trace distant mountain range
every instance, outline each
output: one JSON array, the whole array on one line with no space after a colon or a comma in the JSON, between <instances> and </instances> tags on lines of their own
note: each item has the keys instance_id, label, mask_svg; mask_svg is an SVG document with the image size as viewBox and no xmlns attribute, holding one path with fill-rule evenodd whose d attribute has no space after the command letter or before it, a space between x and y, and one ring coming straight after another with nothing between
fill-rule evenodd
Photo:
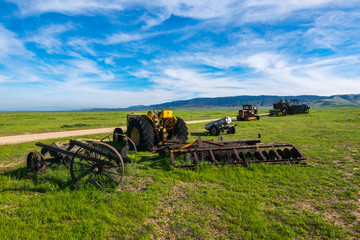
<instances>
[{"instance_id":1,"label":"distant mountain range","mask_svg":"<svg viewBox=\"0 0 360 240\"><path fill-rule=\"evenodd\" d=\"M193 108L222 107L228 108L231 107L239 107L245 104L258 104L262 108L271 108L273 103L281 99L298 99L300 103L304 103L309 105L313 108L321 108L344 107L360 107L360 94L347 94L345 95L335 95L327 97L325 96L308 95L292 96L272 96L268 95L252 96L247 95L239 96L226 97L204 98L196 98L188 100L183 100L161 103L162 104L150 105L147 106L143 105L133 106L126 108L115 108L109 109L101 108L91 109L92 111L101 110L130 110L151 109L156 107L165 108Z\"/></svg>"}]
</instances>

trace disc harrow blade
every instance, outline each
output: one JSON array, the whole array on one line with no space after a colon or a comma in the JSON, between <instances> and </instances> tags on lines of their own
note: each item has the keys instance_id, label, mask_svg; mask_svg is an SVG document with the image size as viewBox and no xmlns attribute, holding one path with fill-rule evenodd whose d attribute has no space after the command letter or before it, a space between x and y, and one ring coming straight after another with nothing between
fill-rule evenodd
<instances>
[{"instance_id":1,"label":"disc harrow blade","mask_svg":"<svg viewBox=\"0 0 360 240\"><path fill-rule=\"evenodd\" d=\"M169 148L170 156L173 167L192 168L199 165L208 164L220 165L223 164L238 165L247 166L251 164L261 163L268 164L295 164L307 166L308 164L305 157L298 148L289 143L277 144L242 145L242 141L236 140L229 144L219 144L219 142L213 142L203 141L199 136L198 140L190 144L175 148Z\"/></svg>"}]
</instances>

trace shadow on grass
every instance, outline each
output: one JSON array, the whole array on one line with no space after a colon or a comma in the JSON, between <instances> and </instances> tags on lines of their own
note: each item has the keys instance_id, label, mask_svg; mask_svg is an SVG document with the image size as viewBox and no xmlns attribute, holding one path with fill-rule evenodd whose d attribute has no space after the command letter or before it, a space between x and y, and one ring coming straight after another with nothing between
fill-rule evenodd
<instances>
[{"instance_id":1,"label":"shadow on grass","mask_svg":"<svg viewBox=\"0 0 360 240\"><path fill-rule=\"evenodd\" d=\"M201 132L199 133L190 133L192 137L193 136L209 136L211 135L207 132Z\"/></svg>"},{"instance_id":2,"label":"shadow on grass","mask_svg":"<svg viewBox=\"0 0 360 240\"><path fill-rule=\"evenodd\" d=\"M171 162L170 158L166 157L162 158L157 156L147 157L148 156L144 156L138 161L139 165L140 163L144 165L138 167L141 167L139 168L149 167L153 169L161 169L169 171L169 170L173 168L171 166Z\"/></svg>"},{"instance_id":3,"label":"shadow on grass","mask_svg":"<svg viewBox=\"0 0 360 240\"><path fill-rule=\"evenodd\" d=\"M59 176L53 173L57 171L56 167L52 167L51 174L42 174L39 172L32 172L25 167L15 169L5 172L1 173L0 175L9 177L13 179L20 180L31 180L34 184L34 188L28 187L27 189L31 191L44 193L50 189L48 184L52 185L51 189L57 189L62 190L69 189L74 189L76 188L73 182L70 178L70 170L66 169L62 171L68 171L69 177L64 177L60 174ZM21 187L20 188L8 189L4 190L14 191L15 190L23 190Z\"/></svg>"}]
</instances>

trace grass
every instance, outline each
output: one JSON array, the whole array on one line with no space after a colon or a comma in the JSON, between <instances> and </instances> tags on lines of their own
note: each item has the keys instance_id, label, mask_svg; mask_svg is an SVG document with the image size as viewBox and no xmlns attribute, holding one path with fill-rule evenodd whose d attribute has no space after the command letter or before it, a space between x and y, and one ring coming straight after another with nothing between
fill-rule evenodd
<instances>
[{"instance_id":1,"label":"grass","mask_svg":"<svg viewBox=\"0 0 360 240\"><path fill-rule=\"evenodd\" d=\"M288 142L297 146L308 159L311 167L301 167L281 165L255 165L245 168L239 166L201 167L193 170L175 169L170 166L168 158L161 159L155 153L139 153L138 162L129 169L129 173L119 190L110 191L89 187L74 190L68 168L62 165L52 165L44 175L32 175L25 167L25 158L28 151L39 150L33 143L27 143L0 147L0 162L1 166L0 185L0 232L3 239L36 239L41 238L64 239L77 239L81 238L96 239L113 238L128 239L167 238L190 239L303 239L360 239L360 204L359 200L360 168L359 138L360 134L360 109L344 110L312 110L310 114L281 117L262 117L260 121L244 122L233 122L238 125L236 135L223 135L226 139L255 138L260 132L263 143L281 143ZM187 120L214 118L235 115L233 110L206 111L182 111L175 114ZM189 125L189 140L194 140L198 136L208 139L215 139L204 132L204 123ZM106 112L105 116L113 116L106 125L102 115L92 114L100 118L90 120L109 126L119 116L118 121L122 121L126 113ZM91 124L85 121L73 122L66 120L65 113L50 113L63 115L63 121L49 123L57 132L62 125ZM100 139L102 135L83 136L83 138ZM32 131L37 132L42 131L42 127L33 125ZM22 121L17 119L16 126L20 126ZM56 141L68 141L67 137ZM73 112L72 119L77 115Z\"/></svg>"}]
</instances>

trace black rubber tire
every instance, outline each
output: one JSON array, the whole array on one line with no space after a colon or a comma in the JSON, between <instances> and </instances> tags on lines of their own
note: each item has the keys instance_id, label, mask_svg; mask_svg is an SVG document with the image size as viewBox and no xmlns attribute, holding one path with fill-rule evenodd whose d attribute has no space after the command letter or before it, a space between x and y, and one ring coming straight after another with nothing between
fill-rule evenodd
<instances>
[{"instance_id":1,"label":"black rubber tire","mask_svg":"<svg viewBox=\"0 0 360 240\"><path fill-rule=\"evenodd\" d=\"M123 134L123 130L120 128L115 128L113 132L113 142L116 143L122 143L123 141L123 137L119 135L116 134Z\"/></svg>"},{"instance_id":2,"label":"black rubber tire","mask_svg":"<svg viewBox=\"0 0 360 240\"><path fill-rule=\"evenodd\" d=\"M220 130L217 126L213 125L215 126L211 126L209 132L210 130L210 134L213 136L219 136L220 132Z\"/></svg>"},{"instance_id":3,"label":"black rubber tire","mask_svg":"<svg viewBox=\"0 0 360 240\"><path fill-rule=\"evenodd\" d=\"M136 146L137 150L150 151L152 151L155 141L155 133L154 128L151 124L146 118L142 117L138 117L130 121L127 131L127 136L133 140ZM139 135L139 139L138 140L134 139L132 139L131 134L134 128L138 131Z\"/></svg>"},{"instance_id":4,"label":"black rubber tire","mask_svg":"<svg viewBox=\"0 0 360 240\"><path fill-rule=\"evenodd\" d=\"M186 124L182 118L176 116L177 120L174 127L174 134L175 135L171 136L177 138L175 139L183 143L185 143L187 141L188 137L188 129L186 125Z\"/></svg>"},{"instance_id":5,"label":"black rubber tire","mask_svg":"<svg viewBox=\"0 0 360 240\"><path fill-rule=\"evenodd\" d=\"M231 126L229 130L228 131L229 134L235 134L236 132L236 130L235 126Z\"/></svg>"}]
</instances>

